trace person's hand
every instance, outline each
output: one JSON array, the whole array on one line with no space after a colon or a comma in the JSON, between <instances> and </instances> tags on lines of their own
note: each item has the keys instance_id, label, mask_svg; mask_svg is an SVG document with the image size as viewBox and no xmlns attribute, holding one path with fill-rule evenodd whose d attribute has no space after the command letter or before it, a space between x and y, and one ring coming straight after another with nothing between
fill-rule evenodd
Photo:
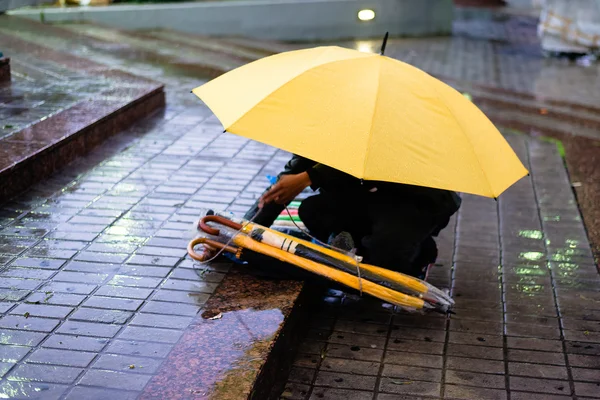
<instances>
[{"instance_id":1,"label":"person's hand","mask_svg":"<svg viewBox=\"0 0 600 400\"><path fill-rule=\"evenodd\" d=\"M307 173L305 172L295 175L283 175L276 184L271 187L271 189L262 196L259 202L259 208L262 208L266 204L273 202L280 204L286 204L290 202L306 188L311 185L311 180Z\"/></svg>"}]
</instances>

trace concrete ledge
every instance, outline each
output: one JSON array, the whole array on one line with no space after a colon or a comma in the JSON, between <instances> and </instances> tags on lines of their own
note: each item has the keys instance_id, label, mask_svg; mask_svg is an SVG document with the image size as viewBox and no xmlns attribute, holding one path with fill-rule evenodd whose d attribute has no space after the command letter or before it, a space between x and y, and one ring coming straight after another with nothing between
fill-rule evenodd
<instances>
[{"instance_id":1,"label":"concrete ledge","mask_svg":"<svg viewBox=\"0 0 600 400\"><path fill-rule=\"evenodd\" d=\"M0 82L6 82L11 80L10 62L10 58L0 58Z\"/></svg>"},{"instance_id":2,"label":"concrete ledge","mask_svg":"<svg viewBox=\"0 0 600 400\"><path fill-rule=\"evenodd\" d=\"M58 8L30 9L12 11L11 14L45 22L79 22L88 21L123 29L169 29L209 36L240 36L263 39L295 41L300 40L324 40L377 37L389 31L392 36L420 36L443 35L451 33L454 6L451 0L249 0L244 1L202 2L174 4L136 5L117 5L102 7ZM368 9L375 11L375 18L370 21L359 21L358 11Z\"/></svg>"},{"instance_id":3,"label":"concrete ledge","mask_svg":"<svg viewBox=\"0 0 600 400\"><path fill-rule=\"evenodd\" d=\"M6 11L23 7L34 6L40 5L49 2L46 0L0 0L0 14Z\"/></svg>"}]
</instances>

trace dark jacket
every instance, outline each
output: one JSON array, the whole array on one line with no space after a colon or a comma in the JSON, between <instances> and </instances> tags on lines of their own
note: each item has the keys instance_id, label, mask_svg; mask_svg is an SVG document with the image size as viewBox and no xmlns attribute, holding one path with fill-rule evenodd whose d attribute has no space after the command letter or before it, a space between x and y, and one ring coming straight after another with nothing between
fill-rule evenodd
<instances>
[{"instance_id":1,"label":"dark jacket","mask_svg":"<svg viewBox=\"0 0 600 400\"><path fill-rule=\"evenodd\" d=\"M327 166L302 157L294 155L286 165L282 174L296 174L307 171L312 183L310 187L314 190L320 189L328 192L339 193L344 196L351 196L359 193L367 196L375 190L378 196L386 196L401 204L405 203L416 204L436 214L444 214L451 216L460 208L461 198L453 191L396 183L376 181L364 181L348 174Z\"/></svg>"}]
</instances>

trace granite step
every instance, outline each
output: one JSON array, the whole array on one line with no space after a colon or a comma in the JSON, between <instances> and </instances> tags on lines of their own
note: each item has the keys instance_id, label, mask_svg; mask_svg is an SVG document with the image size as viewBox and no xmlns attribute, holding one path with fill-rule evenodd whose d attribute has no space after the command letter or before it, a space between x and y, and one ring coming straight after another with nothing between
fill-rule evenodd
<instances>
[{"instance_id":1,"label":"granite step","mask_svg":"<svg viewBox=\"0 0 600 400\"><path fill-rule=\"evenodd\" d=\"M14 59L16 79L0 86L0 111L1 139L0 162L0 202L4 201L51 174L77 157L85 154L109 137L164 105L163 85L90 61L53 50L22 40L10 35L1 35L0 48Z\"/></svg>"}]
</instances>

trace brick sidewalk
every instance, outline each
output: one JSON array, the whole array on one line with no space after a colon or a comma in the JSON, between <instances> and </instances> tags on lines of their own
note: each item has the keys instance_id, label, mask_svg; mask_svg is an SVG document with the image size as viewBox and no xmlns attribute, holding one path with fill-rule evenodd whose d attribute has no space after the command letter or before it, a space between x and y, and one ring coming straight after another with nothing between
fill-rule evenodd
<instances>
[{"instance_id":1,"label":"brick sidewalk","mask_svg":"<svg viewBox=\"0 0 600 400\"><path fill-rule=\"evenodd\" d=\"M175 341L197 326L190 323L229 267L218 264L198 278L184 257L191 224L205 206L243 212L267 184L264 175L275 173L287 159L285 153L223 133L215 118L187 92L205 78L199 66L207 56L187 44L185 54L168 50L173 59L166 63L162 38L152 45L119 31L114 42L99 39L108 28L84 26L39 27L17 31L21 38L167 83L168 107L164 114L143 122L0 209L1 327L1 395L46 398L134 398L154 378L160 364L170 366ZM431 277L436 285L451 287L457 302L457 315L449 321L439 316L418 317L401 315L381 303L333 291L327 296L298 357L283 398L337 399L472 398L548 399L597 397L600 371L599 280L565 169L553 144L510 134L510 140L533 174L503 195L498 202L467 195L459 216L440 238L440 266ZM503 46L495 41L460 38L390 41L390 55L410 59L428 71L455 79L592 105L599 98L593 87L597 67L582 69L532 55L527 40L520 46ZM177 34L149 33L172 40ZM230 59L223 67L240 62ZM534 96L533 107L542 101ZM41 383L29 382L34 375ZM178 364L184 372L189 364Z\"/></svg>"},{"instance_id":2,"label":"brick sidewalk","mask_svg":"<svg viewBox=\"0 0 600 400\"><path fill-rule=\"evenodd\" d=\"M595 266L563 163L554 145L510 134L509 141L531 173L501 196L498 201L474 196L463 196L463 204L458 216L438 239L441 266L432 271L431 282L439 287L451 287L457 314L448 319L438 315L416 316L399 313L379 302L333 291L324 299L322 312L314 318L310 334L301 347L282 398L291 400L310 399L379 400L433 398L458 399L543 399L600 398L600 278Z\"/></svg>"}]
</instances>

